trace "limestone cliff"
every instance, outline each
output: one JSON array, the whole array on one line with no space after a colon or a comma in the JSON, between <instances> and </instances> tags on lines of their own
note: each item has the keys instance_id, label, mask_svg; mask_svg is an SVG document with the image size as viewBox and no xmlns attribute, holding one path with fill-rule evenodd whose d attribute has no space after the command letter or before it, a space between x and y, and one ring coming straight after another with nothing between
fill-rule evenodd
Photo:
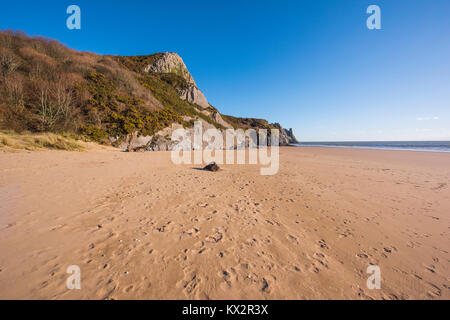
<instances>
[{"instance_id":1,"label":"limestone cliff","mask_svg":"<svg viewBox=\"0 0 450 320\"><path fill-rule=\"evenodd\" d=\"M285 146L298 143L298 141L294 135L293 130L292 128L288 129L283 128L279 123L276 123L272 124L273 127L280 130L280 145Z\"/></svg>"},{"instance_id":2,"label":"limestone cliff","mask_svg":"<svg viewBox=\"0 0 450 320\"><path fill-rule=\"evenodd\" d=\"M188 70L181 57L177 53L167 52L163 52L165 53L158 54L152 64L144 66L143 71L149 73L147 72L166 73L173 73L177 74L182 77L190 84L197 86L192 76Z\"/></svg>"},{"instance_id":3,"label":"limestone cliff","mask_svg":"<svg viewBox=\"0 0 450 320\"><path fill-rule=\"evenodd\" d=\"M209 107L209 103L204 95L201 90L199 90L194 79L188 70L181 57L176 53L166 52L159 55L157 59L151 64L145 66L143 71L147 73L149 72L162 73L173 73L178 75L185 79L186 83L181 87L176 89L181 98L191 103L193 103L205 108Z\"/></svg>"},{"instance_id":4,"label":"limestone cliff","mask_svg":"<svg viewBox=\"0 0 450 320\"><path fill-rule=\"evenodd\" d=\"M38 38L29 37L22 33L0 31L0 55L4 63L0 67L0 129L18 131L66 133L79 135L88 140L109 144L131 150L169 150L173 144L170 140L171 132L178 127L192 129L196 121L201 121L205 129L213 127L221 130L232 129L280 129L280 141L283 146L296 141L291 130L286 130L263 119L240 118L223 115L209 103L181 58L177 53L167 52L138 56L110 56L72 50L57 42Z\"/></svg>"},{"instance_id":5,"label":"limestone cliff","mask_svg":"<svg viewBox=\"0 0 450 320\"><path fill-rule=\"evenodd\" d=\"M204 108L206 108L210 105L204 95L196 86L189 84L189 85L181 89L176 90L182 99L188 101L188 102L196 104Z\"/></svg>"},{"instance_id":6,"label":"limestone cliff","mask_svg":"<svg viewBox=\"0 0 450 320\"><path fill-rule=\"evenodd\" d=\"M266 120L254 119L245 119L222 116L217 109L211 107L207 99L197 85L181 57L177 53L167 52L154 55L152 60L147 64L143 66L144 73L176 74L185 80L184 84L175 86L176 91L181 99L201 107L204 110L198 110L224 129L239 128L248 129L246 128L265 129L280 129L280 145L284 146L298 142L295 137L292 129L284 129L279 123L269 124ZM167 144L166 140L158 138L156 141L162 141L162 149L166 148ZM132 139L130 146L136 147L135 142L143 139L136 137L136 139ZM164 133L160 132L157 136L168 135L167 129ZM206 122L199 118L190 120L202 120L203 124ZM247 120L250 120L251 126L247 125ZM147 145L147 149L155 149ZM160 148L156 145L156 149ZM148 138L142 141L149 140Z\"/></svg>"}]
</instances>

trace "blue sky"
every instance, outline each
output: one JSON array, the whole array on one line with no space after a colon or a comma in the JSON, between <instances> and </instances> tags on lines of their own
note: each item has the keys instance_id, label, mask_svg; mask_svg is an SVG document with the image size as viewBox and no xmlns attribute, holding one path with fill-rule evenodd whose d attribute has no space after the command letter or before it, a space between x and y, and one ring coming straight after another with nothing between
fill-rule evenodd
<instances>
[{"instance_id":1,"label":"blue sky","mask_svg":"<svg viewBox=\"0 0 450 320\"><path fill-rule=\"evenodd\" d=\"M190 1L97 0L43 1L19 1L3 3L0 12L0 29L22 30L31 35L40 35L56 39L75 49L105 54L138 55L166 51L179 53L210 102L223 113L239 116L264 118L292 128L301 141L382 140L421 140L450 139L450 0L344 0L266 1L262 0ZM66 9L71 3L81 7L82 29L69 31L66 27ZM372 4L380 5L382 30L368 30L366 8Z\"/></svg>"}]
</instances>

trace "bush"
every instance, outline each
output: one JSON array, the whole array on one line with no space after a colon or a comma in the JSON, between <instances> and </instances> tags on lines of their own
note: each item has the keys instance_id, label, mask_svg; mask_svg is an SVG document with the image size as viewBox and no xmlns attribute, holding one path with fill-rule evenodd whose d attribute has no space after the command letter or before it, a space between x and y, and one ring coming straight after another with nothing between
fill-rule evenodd
<instances>
[{"instance_id":1,"label":"bush","mask_svg":"<svg viewBox=\"0 0 450 320\"><path fill-rule=\"evenodd\" d=\"M183 75L184 70L178 68L167 74L154 73L150 74L144 72L145 67L154 63L162 54L129 57L107 56L100 56L93 53L74 51L55 41L44 38L31 38L19 32L0 32L0 129L11 129L17 131L43 132L80 134L90 140L105 143L109 142L109 136L120 140L136 131L138 135L152 135L174 123L178 123L190 128L196 119L202 119L218 128L225 128L203 112L204 108L181 99L178 92L189 85ZM238 127L250 127L257 126L266 128L268 124L262 120L227 117L227 121ZM211 107L205 109L214 112L218 110ZM1 144L10 143L5 137ZM193 120L184 121L185 115Z\"/></svg>"}]
</instances>

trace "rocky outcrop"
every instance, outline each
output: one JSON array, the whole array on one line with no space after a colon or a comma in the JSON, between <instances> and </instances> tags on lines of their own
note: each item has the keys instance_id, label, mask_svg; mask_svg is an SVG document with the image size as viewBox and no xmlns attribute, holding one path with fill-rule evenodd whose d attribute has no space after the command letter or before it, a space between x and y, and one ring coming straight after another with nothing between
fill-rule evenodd
<instances>
[{"instance_id":1,"label":"rocky outcrop","mask_svg":"<svg viewBox=\"0 0 450 320\"><path fill-rule=\"evenodd\" d=\"M198 88L194 79L188 70L183 60L178 54L170 52L167 52L156 55L155 60L145 66L143 71L147 73L171 73L176 74L185 80L185 84L175 88L181 99L202 107L197 110L207 116L217 124L226 129L232 129L233 125L226 121L217 110L211 106L202 91ZM170 139L171 133L181 125L174 125L157 133L153 136L145 137L140 137L136 135L131 136L121 146L122 149L132 151L162 151L171 150L175 144ZM297 142L292 130L283 129L280 124L276 123L269 126L268 122L264 120L252 119L247 119L233 118L238 120L244 130L250 127L256 129L274 127L280 130L280 145L283 146L289 145ZM199 120L203 123L204 130L213 127L210 123L198 118L193 120Z\"/></svg>"},{"instance_id":2,"label":"rocky outcrop","mask_svg":"<svg viewBox=\"0 0 450 320\"><path fill-rule=\"evenodd\" d=\"M153 64L145 66L144 72L167 73L172 73L176 74L180 76L186 80L186 85L182 88L177 88L178 93L182 99L200 106L206 109L210 105L201 90L199 90L192 75L191 75L182 59L178 54L169 52L165 52L160 55L153 63Z\"/></svg>"},{"instance_id":3,"label":"rocky outcrop","mask_svg":"<svg viewBox=\"0 0 450 320\"><path fill-rule=\"evenodd\" d=\"M190 84L197 86L192 76L189 72L181 57L176 53L168 52L160 54L160 56L154 61L152 65L148 65L144 67L144 72L149 73L147 72L164 73L173 73L177 74L182 77Z\"/></svg>"},{"instance_id":4,"label":"rocky outcrop","mask_svg":"<svg viewBox=\"0 0 450 320\"><path fill-rule=\"evenodd\" d=\"M172 151L176 143L171 140L171 137L165 136L155 135L152 139L150 143L145 146L145 150L148 151Z\"/></svg>"},{"instance_id":5,"label":"rocky outcrop","mask_svg":"<svg viewBox=\"0 0 450 320\"><path fill-rule=\"evenodd\" d=\"M211 112L210 117L217 123L223 126L224 128L229 129L233 129L233 126L224 120L220 114L217 110L215 110Z\"/></svg>"},{"instance_id":6,"label":"rocky outcrop","mask_svg":"<svg viewBox=\"0 0 450 320\"><path fill-rule=\"evenodd\" d=\"M203 170L212 172L216 172L220 170L220 168L215 162L211 162L211 163L204 167Z\"/></svg>"},{"instance_id":7,"label":"rocky outcrop","mask_svg":"<svg viewBox=\"0 0 450 320\"><path fill-rule=\"evenodd\" d=\"M291 128L289 129L283 129L286 136L288 137L290 144L298 144L299 142L296 138L293 132L293 129Z\"/></svg>"},{"instance_id":8,"label":"rocky outcrop","mask_svg":"<svg viewBox=\"0 0 450 320\"><path fill-rule=\"evenodd\" d=\"M173 124L173 125L162 130L152 136L139 136L135 134L131 136L118 147L121 149L130 152L153 151L171 151L177 145L178 141L172 141L171 137L174 130L182 128L182 126L178 124ZM285 129L276 123L271 125L279 130L279 146L288 146L298 142L293 133L293 129ZM202 124L203 132L214 127L214 126L200 118L194 119L184 119L187 121L191 120L200 121ZM247 136L243 144L244 148L250 148L249 139ZM191 137L194 135L194 129L191 128L186 130L188 130ZM203 142L203 148L207 148L207 143ZM235 145L232 149L239 147ZM223 124L227 124L225 120ZM194 145L192 150L195 150ZM226 129L232 129L231 127ZM258 144L258 141L254 142Z\"/></svg>"},{"instance_id":9,"label":"rocky outcrop","mask_svg":"<svg viewBox=\"0 0 450 320\"><path fill-rule=\"evenodd\" d=\"M204 108L206 108L210 106L210 105L207 100L203 93L195 86L191 84L189 84L185 87L177 90L178 93L182 99L188 101L188 102L196 104Z\"/></svg>"},{"instance_id":10,"label":"rocky outcrop","mask_svg":"<svg viewBox=\"0 0 450 320\"><path fill-rule=\"evenodd\" d=\"M151 151L171 151L175 147L178 142L171 140L172 134L176 130L184 127L180 124L175 123L170 126L163 129L151 136L138 136L136 133L130 136L117 147L124 151L130 152ZM184 117L185 121L195 120L196 121L200 121L202 125L204 131L214 128L214 126L200 118L193 119L189 117ZM185 128L188 130L191 137L194 135L194 128ZM203 148L207 147L207 143L204 143Z\"/></svg>"},{"instance_id":11,"label":"rocky outcrop","mask_svg":"<svg viewBox=\"0 0 450 320\"><path fill-rule=\"evenodd\" d=\"M293 129L292 128L288 129L284 129L279 123L270 124L276 128L280 131L280 136L279 134L280 140L280 146L287 146L289 145L298 143L298 141L294 135L293 133Z\"/></svg>"}]
</instances>

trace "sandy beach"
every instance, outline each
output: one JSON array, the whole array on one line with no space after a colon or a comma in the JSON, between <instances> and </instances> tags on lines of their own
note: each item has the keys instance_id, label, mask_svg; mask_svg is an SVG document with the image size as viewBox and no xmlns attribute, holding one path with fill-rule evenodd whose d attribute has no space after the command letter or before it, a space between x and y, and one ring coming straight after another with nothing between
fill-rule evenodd
<instances>
[{"instance_id":1,"label":"sandy beach","mask_svg":"<svg viewBox=\"0 0 450 320\"><path fill-rule=\"evenodd\" d=\"M172 164L169 152L126 153L108 149L78 152L42 151L0 152L0 299L450 299L450 191L450 153L285 147L280 149L280 170L276 176L262 176L256 165L224 165L218 173L201 171L195 166ZM76 265L81 268L81 290L67 290L67 266ZM369 276L366 271L370 265L378 265L381 271L381 290L369 290L365 284Z\"/></svg>"}]
</instances>

